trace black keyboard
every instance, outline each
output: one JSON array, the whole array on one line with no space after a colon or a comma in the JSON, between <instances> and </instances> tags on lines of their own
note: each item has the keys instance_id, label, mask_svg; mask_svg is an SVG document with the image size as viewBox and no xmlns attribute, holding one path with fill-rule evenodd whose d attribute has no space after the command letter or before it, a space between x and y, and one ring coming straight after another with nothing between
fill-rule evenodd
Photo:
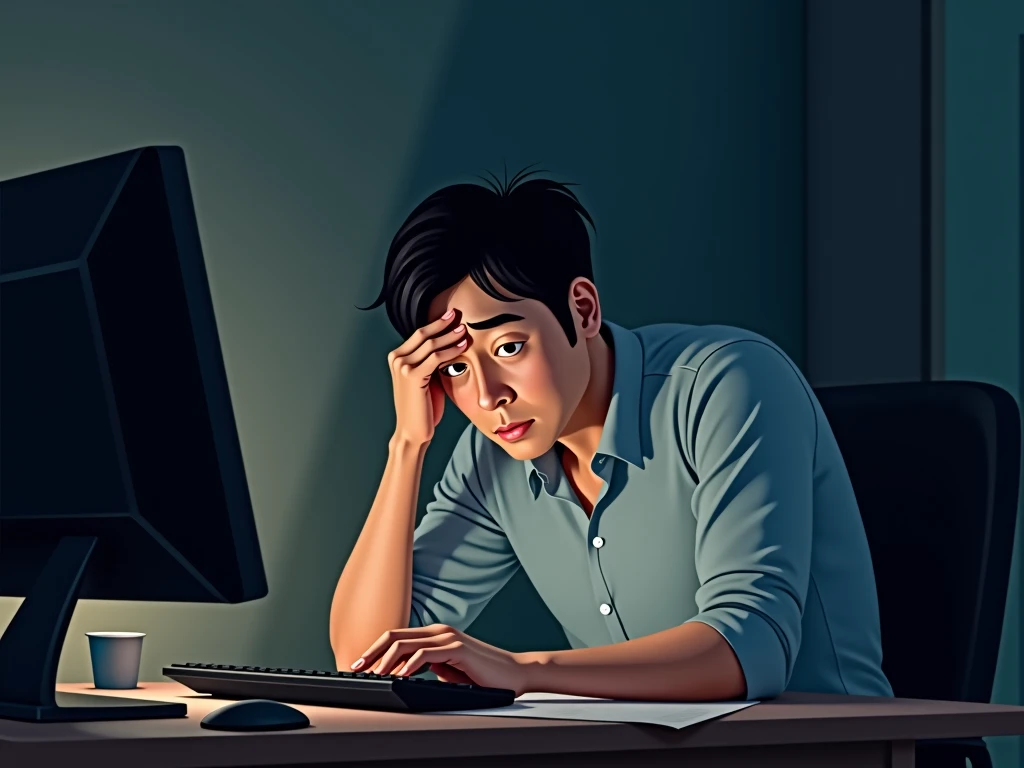
<instances>
[{"instance_id":1,"label":"black keyboard","mask_svg":"<svg viewBox=\"0 0 1024 768\"><path fill-rule=\"evenodd\" d=\"M514 702L514 691L461 683L444 682L427 678L380 675L367 672L349 672L274 668L193 663L165 665L163 674L196 692L229 699L269 699L282 702L352 708L415 712L480 709L507 706Z\"/></svg>"}]
</instances>

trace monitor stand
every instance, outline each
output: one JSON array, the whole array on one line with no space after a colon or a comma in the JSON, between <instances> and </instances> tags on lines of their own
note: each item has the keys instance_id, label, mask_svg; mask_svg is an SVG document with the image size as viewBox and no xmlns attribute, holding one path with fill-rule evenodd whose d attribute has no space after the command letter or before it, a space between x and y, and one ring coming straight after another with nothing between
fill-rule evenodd
<instances>
[{"instance_id":1,"label":"monitor stand","mask_svg":"<svg viewBox=\"0 0 1024 768\"><path fill-rule=\"evenodd\" d=\"M82 578L97 541L96 537L64 537L59 542L7 628L0 637L0 718L37 722L71 722L183 717L188 713L185 702L160 702L86 694L56 692L57 667L72 613L77 601Z\"/></svg>"}]
</instances>

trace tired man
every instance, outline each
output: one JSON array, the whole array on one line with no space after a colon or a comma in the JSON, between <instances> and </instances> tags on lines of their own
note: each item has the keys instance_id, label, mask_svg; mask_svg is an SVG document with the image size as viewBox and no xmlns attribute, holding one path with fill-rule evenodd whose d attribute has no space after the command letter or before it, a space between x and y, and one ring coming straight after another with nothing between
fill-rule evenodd
<instances>
[{"instance_id":1,"label":"tired man","mask_svg":"<svg viewBox=\"0 0 1024 768\"><path fill-rule=\"evenodd\" d=\"M663 324L628 330L604 318L591 267L588 213L567 185L522 173L506 185L457 184L438 190L413 210L394 238L387 258L380 304L404 341L388 355L397 419L377 496L337 586L330 617L331 643L339 668L406 675L428 664L440 679L524 691L543 691L609 698L688 701L772 698L785 690L891 696L883 671L876 589L867 542L851 483L832 432L810 387L790 359L766 338L734 328ZM512 653L474 639L465 631L491 597L522 567L569 639L572 650ZM447 399L470 419L418 527L415 523L422 464Z\"/></svg>"}]
</instances>

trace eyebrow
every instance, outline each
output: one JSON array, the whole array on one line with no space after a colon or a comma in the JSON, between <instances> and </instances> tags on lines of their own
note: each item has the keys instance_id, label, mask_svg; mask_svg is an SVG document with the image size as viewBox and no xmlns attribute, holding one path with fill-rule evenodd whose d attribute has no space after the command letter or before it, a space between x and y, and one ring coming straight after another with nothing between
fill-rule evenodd
<instances>
[{"instance_id":1,"label":"eyebrow","mask_svg":"<svg viewBox=\"0 0 1024 768\"><path fill-rule=\"evenodd\" d=\"M524 320L521 316L505 313L474 323L466 323L467 327L477 330L484 330L493 328L510 322L514 322Z\"/></svg>"}]
</instances>

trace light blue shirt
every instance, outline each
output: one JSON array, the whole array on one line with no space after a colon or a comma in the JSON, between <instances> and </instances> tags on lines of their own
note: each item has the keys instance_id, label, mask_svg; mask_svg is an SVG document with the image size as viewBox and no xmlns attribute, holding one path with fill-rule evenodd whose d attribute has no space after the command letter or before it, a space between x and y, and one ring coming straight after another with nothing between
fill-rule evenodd
<instances>
[{"instance_id":1,"label":"light blue shirt","mask_svg":"<svg viewBox=\"0 0 1024 768\"><path fill-rule=\"evenodd\" d=\"M605 482L591 516L587 516L562 470L559 444L534 461L517 461L471 425L463 433L415 533L411 627L440 622L464 630L517 570L522 567L575 649L623 642L693 621L705 623L721 633L735 651L747 681L747 699L768 699L788 690L891 697L892 689L881 669L881 645L876 587L865 531L848 474L835 439L813 391L792 361L768 339L732 327L661 324L630 330L606 322L615 349L613 395L592 469Z\"/></svg>"}]
</instances>

